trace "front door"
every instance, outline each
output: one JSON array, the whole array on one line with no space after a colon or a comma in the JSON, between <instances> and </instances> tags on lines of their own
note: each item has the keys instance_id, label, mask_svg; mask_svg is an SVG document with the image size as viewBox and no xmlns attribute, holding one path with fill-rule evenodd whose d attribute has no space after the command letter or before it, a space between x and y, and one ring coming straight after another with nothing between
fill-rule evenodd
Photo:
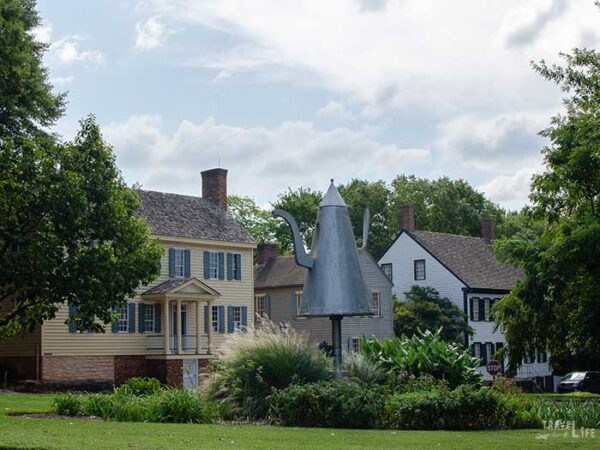
<instances>
[{"instance_id":1,"label":"front door","mask_svg":"<svg viewBox=\"0 0 600 450\"><path fill-rule=\"evenodd\" d=\"M170 319L171 323L170 332L171 334L170 339L170 343L171 351L176 351L177 341L176 337L177 331L177 307L176 302L171 302L169 306L171 318ZM182 339L182 344L183 348L180 350L185 350L188 346L188 342L186 337L187 329L187 307L186 303L182 303L181 308Z\"/></svg>"},{"instance_id":2,"label":"front door","mask_svg":"<svg viewBox=\"0 0 600 450\"><path fill-rule=\"evenodd\" d=\"M174 337L177 332L177 308L176 303L172 303L170 307L171 311L171 333ZM182 336L187 336L187 304L182 302L181 309Z\"/></svg>"},{"instance_id":3,"label":"front door","mask_svg":"<svg viewBox=\"0 0 600 450\"><path fill-rule=\"evenodd\" d=\"M184 388L190 390L198 388L198 360L183 360L183 384Z\"/></svg>"}]
</instances>

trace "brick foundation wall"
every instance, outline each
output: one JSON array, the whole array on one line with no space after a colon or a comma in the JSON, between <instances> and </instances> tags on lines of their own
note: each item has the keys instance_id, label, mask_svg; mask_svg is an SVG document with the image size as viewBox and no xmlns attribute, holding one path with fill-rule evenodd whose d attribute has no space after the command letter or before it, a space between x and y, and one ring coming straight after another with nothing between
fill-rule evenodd
<instances>
[{"instance_id":1,"label":"brick foundation wall","mask_svg":"<svg viewBox=\"0 0 600 450\"><path fill-rule=\"evenodd\" d=\"M166 384L174 386L183 386L183 360L166 360Z\"/></svg>"},{"instance_id":2,"label":"brick foundation wall","mask_svg":"<svg viewBox=\"0 0 600 450\"><path fill-rule=\"evenodd\" d=\"M7 381L13 382L28 379L32 380L36 378L36 357L0 357L0 379L3 383L6 375Z\"/></svg>"},{"instance_id":3,"label":"brick foundation wall","mask_svg":"<svg viewBox=\"0 0 600 450\"><path fill-rule=\"evenodd\" d=\"M41 366L41 378L44 383L57 384L63 383L70 384L99 383L113 383L115 375L115 356L43 356Z\"/></svg>"},{"instance_id":4,"label":"brick foundation wall","mask_svg":"<svg viewBox=\"0 0 600 450\"><path fill-rule=\"evenodd\" d=\"M146 360L146 372L147 376L158 379L162 384L166 384L166 360L156 360Z\"/></svg>"},{"instance_id":5,"label":"brick foundation wall","mask_svg":"<svg viewBox=\"0 0 600 450\"><path fill-rule=\"evenodd\" d=\"M143 377L147 376L147 365L145 356L141 355L129 355L123 356L119 355L114 357L114 385L120 385L127 381L129 378L136 377Z\"/></svg>"}]
</instances>

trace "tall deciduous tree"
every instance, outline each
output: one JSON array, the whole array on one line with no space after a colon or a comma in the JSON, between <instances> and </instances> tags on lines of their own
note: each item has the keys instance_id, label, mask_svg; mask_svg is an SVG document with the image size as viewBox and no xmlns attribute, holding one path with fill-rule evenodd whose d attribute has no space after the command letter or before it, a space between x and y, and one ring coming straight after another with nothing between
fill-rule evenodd
<instances>
[{"instance_id":1,"label":"tall deciduous tree","mask_svg":"<svg viewBox=\"0 0 600 450\"><path fill-rule=\"evenodd\" d=\"M392 191L390 205L392 211L399 211L400 204L412 204L415 208L415 221L418 229L464 235L480 236L481 230L480 219L485 216L494 217L499 225L503 222L505 212L500 208L471 186L464 180L454 180L444 177L434 180L429 180L411 176L402 175L395 178L391 183ZM397 229L399 221L399 214L394 214L390 219L390 227Z\"/></svg>"},{"instance_id":2,"label":"tall deciduous tree","mask_svg":"<svg viewBox=\"0 0 600 450\"><path fill-rule=\"evenodd\" d=\"M102 139L98 126L92 117L81 121L81 129L73 142L63 144L42 128L50 125L62 114L63 95L54 95L41 62L44 46L34 41L30 32L40 22L31 0L9 0L0 3L0 298L2 305L0 319L0 339L32 329L42 321L53 318L60 305L66 302L79 310L72 318L81 329L101 329L95 319L108 323L112 318L112 309L134 294L138 285L148 282L156 276L161 250L157 243L149 238L149 229L142 219L134 216L139 203L136 193L126 186L116 166L112 150Z\"/></svg>"},{"instance_id":3,"label":"tall deciduous tree","mask_svg":"<svg viewBox=\"0 0 600 450\"><path fill-rule=\"evenodd\" d=\"M228 211L239 224L257 241L261 243L275 241L275 233L278 225L275 218L266 210L262 208L250 197L232 195L228 197Z\"/></svg>"},{"instance_id":4,"label":"tall deciduous tree","mask_svg":"<svg viewBox=\"0 0 600 450\"><path fill-rule=\"evenodd\" d=\"M42 63L42 56L48 45L35 41L32 32L41 23L35 8L35 0L3 0L0 5L0 138L11 133L22 133L39 132L38 127L51 125L62 115L64 108L65 94L53 94L48 78L47 70Z\"/></svg>"},{"instance_id":5,"label":"tall deciduous tree","mask_svg":"<svg viewBox=\"0 0 600 450\"><path fill-rule=\"evenodd\" d=\"M572 54L562 55L566 64L549 66L543 61L533 68L545 78L558 84L567 95L564 101L566 112L551 119L551 126L540 133L551 141L542 151L547 171L534 178L530 197L534 204L534 213L549 223L540 236L528 239L521 236L496 243L497 253L505 260L523 268L526 277L494 308L493 315L498 325L502 327L507 341L511 368L517 367L525 355L539 349L549 349L552 364L563 369L597 369L600 364L600 233L600 53L593 50L577 49Z\"/></svg>"},{"instance_id":6,"label":"tall deciduous tree","mask_svg":"<svg viewBox=\"0 0 600 450\"><path fill-rule=\"evenodd\" d=\"M322 200L322 192L300 187L298 190L291 190L279 195L276 201L272 204L273 208L282 209L287 211L293 215L298 225L300 232L307 247L310 248L319 206ZM279 242L282 253L289 253L293 250L292 237L289 227L282 220L278 220L278 224L275 233L276 240Z\"/></svg>"},{"instance_id":7,"label":"tall deciduous tree","mask_svg":"<svg viewBox=\"0 0 600 450\"><path fill-rule=\"evenodd\" d=\"M363 224L363 212L365 207L369 208L371 220L370 223L370 230L367 245L368 250L374 255L379 256L384 252L397 233L397 229L390 229L389 222L389 209L388 209L390 193L385 183L381 181L370 182L365 180L354 179L347 184L339 186L339 190L340 194L348 206L351 221L357 243L362 244Z\"/></svg>"},{"instance_id":8,"label":"tall deciduous tree","mask_svg":"<svg viewBox=\"0 0 600 450\"><path fill-rule=\"evenodd\" d=\"M433 332L441 328L441 336L446 341L464 344L465 336L473 334L473 329L468 325L464 312L454 304L446 297L441 297L436 289L429 287L422 287L414 285L409 291L404 293L404 300L394 302L394 331L397 336L405 335L409 337L419 335L419 331L429 330Z\"/></svg>"}]
</instances>

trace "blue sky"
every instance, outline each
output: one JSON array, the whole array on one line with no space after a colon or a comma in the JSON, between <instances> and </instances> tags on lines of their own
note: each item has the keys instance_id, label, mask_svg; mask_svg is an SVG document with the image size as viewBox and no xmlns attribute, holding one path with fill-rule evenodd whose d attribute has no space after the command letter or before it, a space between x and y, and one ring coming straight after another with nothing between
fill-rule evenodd
<instances>
[{"instance_id":1,"label":"blue sky","mask_svg":"<svg viewBox=\"0 0 600 450\"><path fill-rule=\"evenodd\" d=\"M201 170L218 166L228 168L230 193L253 196L261 205L275 199L278 192L302 186L325 190L330 177L341 183L354 178L391 181L398 174L465 179L505 208L516 209L526 204L530 177L542 169L540 150L545 142L536 135L561 108L561 91L531 71L530 60L558 61L557 54L577 46L600 47L600 13L591 0L390 0L266 1L132 0L77 1L38 0L43 23L35 34L51 46L45 58L55 89L69 92L68 112L55 129L69 139L76 132L78 119L94 112L117 156L117 161L128 183L140 182L144 188L199 195Z\"/></svg>"}]
</instances>

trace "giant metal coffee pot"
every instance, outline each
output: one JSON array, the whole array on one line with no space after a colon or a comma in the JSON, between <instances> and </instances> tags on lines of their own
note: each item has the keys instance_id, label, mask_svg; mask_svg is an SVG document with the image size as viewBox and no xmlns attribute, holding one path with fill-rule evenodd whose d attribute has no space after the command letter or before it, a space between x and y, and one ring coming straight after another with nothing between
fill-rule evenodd
<instances>
[{"instance_id":1,"label":"giant metal coffee pot","mask_svg":"<svg viewBox=\"0 0 600 450\"><path fill-rule=\"evenodd\" d=\"M332 322L332 339L334 351L335 372L339 373L341 365L341 320L343 316L359 316L372 315L372 298L361 271L358 254L347 207L331 180L331 184L319 208L310 254L307 255L295 220L288 212L281 210L274 210L272 215L281 217L286 220L292 229L296 264L307 268L300 311L300 316L329 316ZM363 229L363 246L365 246L368 233L368 210L365 210Z\"/></svg>"}]
</instances>

